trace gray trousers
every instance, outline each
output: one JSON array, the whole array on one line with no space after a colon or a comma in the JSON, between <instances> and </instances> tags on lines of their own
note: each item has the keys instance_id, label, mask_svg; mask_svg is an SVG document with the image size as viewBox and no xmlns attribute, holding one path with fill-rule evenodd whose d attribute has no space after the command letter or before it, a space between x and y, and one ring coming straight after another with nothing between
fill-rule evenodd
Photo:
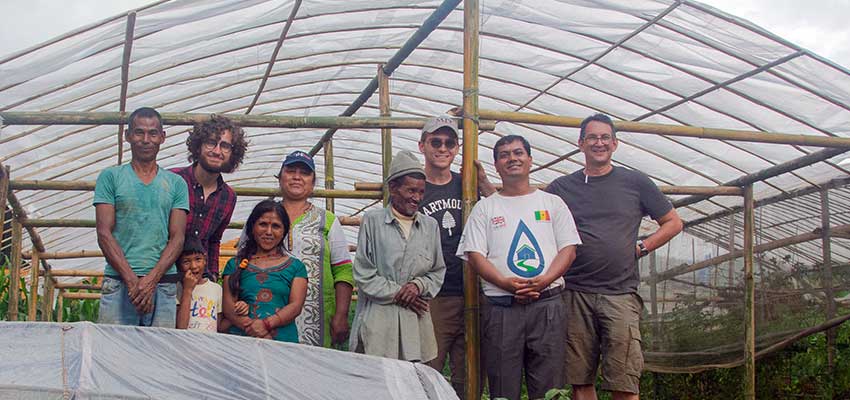
<instances>
[{"instance_id":1,"label":"gray trousers","mask_svg":"<svg viewBox=\"0 0 850 400\"><path fill-rule=\"evenodd\" d=\"M490 398L503 397L512 400L520 400L523 370L524 369L529 399L543 398L548 389L564 387L565 321L566 315L562 296L557 295L527 304L514 303L507 307L493 304L486 296L482 296L481 306L482 352L484 366L489 382Z\"/></svg>"}]
</instances>

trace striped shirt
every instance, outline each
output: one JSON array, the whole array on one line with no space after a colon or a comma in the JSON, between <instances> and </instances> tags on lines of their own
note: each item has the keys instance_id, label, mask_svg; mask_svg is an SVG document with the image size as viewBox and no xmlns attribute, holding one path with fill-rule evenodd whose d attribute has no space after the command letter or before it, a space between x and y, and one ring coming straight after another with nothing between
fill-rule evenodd
<instances>
[{"instance_id":1,"label":"striped shirt","mask_svg":"<svg viewBox=\"0 0 850 400\"><path fill-rule=\"evenodd\" d=\"M186 181L188 188L190 211L187 218L186 234L196 236L207 250L207 272L213 274L217 280L219 269L219 257L221 237L230 222L237 198L235 192L224 181L219 174L216 190L210 194L208 199L204 198L204 188L194 177L193 168L197 163L186 167L170 169Z\"/></svg>"}]
</instances>

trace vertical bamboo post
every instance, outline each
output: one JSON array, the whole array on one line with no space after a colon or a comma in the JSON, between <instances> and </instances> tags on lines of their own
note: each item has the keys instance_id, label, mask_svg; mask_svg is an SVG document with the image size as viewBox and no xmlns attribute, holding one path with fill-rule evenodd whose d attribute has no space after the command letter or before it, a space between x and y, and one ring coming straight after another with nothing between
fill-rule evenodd
<instances>
[{"instance_id":1,"label":"vertical bamboo post","mask_svg":"<svg viewBox=\"0 0 850 400\"><path fill-rule=\"evenodd\" d=\"M649 253L649 267L651 280L650 291L650 310L653 323L652 324L652 340L651 345L658 342L657 334L658 336L660 330L657 302L657 284L655 280L657 272L657 256L655 251Z\"/></svg>"},{"instance_id":2,"label":"vertical bamboo post","mask_svg":"<svg viewBox=\"0 0 850 400\"><path fill-rule=\"evenodd\" d=\"M822 250L823 266L822 273L823 285L826 289L825 293L827 301L826 314L826 319L830 320L835 317L836 311L831 254L831 239L829 200L828 189L822 189L820 193L821 207L821 216ZM834 367L836 330L834 328L826 331L827 349L827 358L830 376L831 378Z\"/></svg>"},{"instance_id":3,"label":"vertical bamboo post","mask_svg":"<svg viewBox=\"0 0 850 400\"><path fill-rule=\"evenodd\" d=\"M326 190L334 190L334 164L333 145L333 141L331 138L323 147L325 169L325 180L324 185ZM334 198L326 198L325 201L327 211L334 213L335 211L335 203Z\"/></svg>"},{"instance_id":4,"label":"vertical bamboo post","mask_svg":"<svg viewBox=\"0 0 850 400\"><path fill-rule=\"evenodd\" d=\"M474 162L477 158L478 145L479 111L478 103L479 39L480 8L479 0L464 0L464 25L463 58L464 64L463 87L463 153L462 158L463 174L462 178L463 190L463 220L466 221L477 199L477 177ZM468 264L464 262L464 298L466 361L467 371L466 400L474 400L480 397L480 379L479 320L479 280L477 275Z\"/></svg>"},{"instance_id":5,"label":"vertical bamboo post","mask_svg":"<svg viewBox=\"0 0 850 400\"><path fill-rule=\"evenodd\" d=\"M735 214L733 213L729 215L729 237L728 252L731 253L735 250L736 226L735 218ZM731 258L728 263L728 286L733 288L734 284L734 274L735 260Z\"/></svg>"},{"instance_id":6,"label":"vertical bamboo post","mask_svg":"<svg viewBox=\"0 0 850 400\"><path fill-rule=\"evenodd\" d=\"M44 289L42 307L43 312L42 316L43 321L51 322L53 318L54 285L54 280L49 271L45 271L44 284Z\"/></svg>"},{"instance_id":7,"label":"vertical bamboo post","mask_svg":"<svg viewBox=\"0 0 850 400\"><path fill-rule=\"evenodd\" d=\"M753 189L752 185L746 185L744 189L744 271L745 293L745 312L744 319L745 327L744 331L745 335L745 389L744 398L748 400L755 400L755 300L753 271L754 239L754 208Z\"/></svg>"},{"instance_id":8,"label":"vertical bamboo post","mask_svg":"<svg viewBox=\"0 0 850 400\"><path fill-rule=\"evenodd\" d=\"M5 217L7 206L7 201L9 188L10 174L10 167L0 164L0 246L1 248L3 235L5 228Z\"/></svg>"},{"instance_id":9,"label":"vertical bamboo post","mask_svg":"<svg viewBox=\"0 0 850 400\"><path fill-rule=\"evenodd\" d=\"M125 39L122 59L121 76L121 85L119 103L119 112L124 113L126 110L126 102L129 79L129 67L134 38L134 30L136 19L136 12L130 12L127 16L125 31ZM118 140L118 153L117 164L121 165L123 158L123 136L124 126L122 122L118 127L117 142Z\"/></svg>"},{"instance_id":10,"label":"vertical bamboo post","mask_svg":"<svg viewBox=\"0 0 850 400\"><path fill-rule=\"evenodd\" d=\"M391 116L390 108L389 87L389 80L384 70L384 66L382 63L378 68L379 101L380 117L387 117ZM383 181L386 183L392 158L392 137L390 128L381 128L382 157L383 169ZM389 200L388 193L388 186L384 184L384 191L383 204L386 206Z\"/></svg>"},{"instance_id":11,"label":"vertical bamboo post","mask_svg":"<svg viewBox=\"0 0 850 400\"><path fill-rule=\"evenodd\" d=\"M57 322L63 322L64 318L64 289L59 289L59 291L57 299L57 319L56 317Z\"/></svg>"},{"instance_id":12,"label":"vertical bamboo post","mask_svg":"<svg viewBox=\"0 0 850 400\"><path fill-rule=\"evenodd\" d=\"M31 256L30 265L30 291L28 305L28 321L36 321L37 317L38 299L38 294L37 292L39 280L39 276L38 272L39 268L39 251L33 251Z\"/></svg>"},{"instance_id":13,"label":"vertical bamboo post","mask_svg":"<svg viewBox=\"0 0 850 400\"><path fill-rule=\"evenodd\" d=\"M10 321L18 321L20 293L20 276L22 260L22 224L14 217L11 223L12 232L11 237L12 242L11 245L10 280L9 292L8 315L7 319Z\"/></svg>"}]
</instances>

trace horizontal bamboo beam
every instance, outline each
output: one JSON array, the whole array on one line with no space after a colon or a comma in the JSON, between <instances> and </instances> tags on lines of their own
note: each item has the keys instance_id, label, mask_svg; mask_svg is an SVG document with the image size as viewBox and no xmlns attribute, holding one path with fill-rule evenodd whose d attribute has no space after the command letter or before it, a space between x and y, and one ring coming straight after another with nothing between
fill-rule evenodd
<instances>
[{"instance_id":1,"label":"horizontal bamboo beam","mask_svg":"<svg viewBox=\"0 0 850 400\"><path fill-rule=\"evenodd\" d=\"M100 277L104 276L104 270L88 270L66 269L59 269L50 272L51 276L56 277Z\"/></svg>"},{"instance_id":2,"label":"horizontal bamboo beam","mask_svg":"<svg viewBox=\"0 0 850 400\"><path fill-rule=\"evenodd\" d=\"M102 294L98 293L73 292L68 292L62 291L60 296L66 299L94 300L100 299Z\"/></svg>"},{"instance_id":3,"label":"horizontal bamboo beam","mask_svg":"<svg viewBox=\"0 0 850 400\"><path fill-rule=\"evenodd\" d=\"M96 258L103 257L101 250L81 250L70 252L43 252L39 253L39 259L66 259L89 258ZM102 276L103 272L99 271L64 269L60 270L55 270L51 271L51 275L55 277L64 276ZM220 249L220 257L232 257L236 256L236 250L230 249ZM21 258L28 259L32 259L32 252L24 252ZM356 252L356 245L349 245L349 252ZM43 274L40 270L39 275Z\"/></svg>"},{"instance_id":4,"label":"horizontal bamboo beam","mask_svg":"<svg viewBox=\"0 0 850 400\"><path fill-rule=\"evenodd\" d=\"M96 228L96 220L70 219L26 219L22 225L28 228ZM346 226L360 226L360 217L339 216L338 218L341 225ZM243 229L244 225L244 222L231 222L227 228L230 229Z\"/></svg>"},{"instance_id":5,"label":"horizontal bamboo beam","mask_svg":"<svg viewBox=\"0 0 850 400\"><path fill-rule=\"evenodd\" d=\"M796 145L803 146L826 147L850 148L850 138L768 132L722 129L625 121L615 121L614 124L618 132L631 133L655 134L669 136L677 136L734 141ZM517 112L488 110L482 109L478 111L481 119L520 123L525 123L578 128L583 118Z\"/></svg>"},{"instance_id":6,"label":"horizontal bamboo beam","mask_svg":"<svg viewBox=\"0 0 850 400\"><path fill-rule=\"evenodd\" d=\"M658 188L665 194L670 195L690 195L699 194L704 195L708 194L716 196L743 196L743 189L735 186L672 186L662 185ZM379 191L383 184L376 182L355 182L354 187L356 191ZM548 184L537 184L536 187L540 189L545 189ZM501 189L501 185L496 185L496 189Z\"/></svg>"},{"instance_id":7,"label":"horizontal bamboo beam","mask_svg":"<svg viewBox=\"0 0 850 400\"><path fill-rule=\"evenodd\" d=\"M743 256L743 250L736 250L732 252L689 265L685 264L660 272L655 275L655 283L667 280L683 274L692 272L739 258ZM821 233L819 229L813 232L797 235L754 246L754 253L760 253L804 242L821 239ZM831 232L834 236L838 233L846 234L850 233L850 224L846 224L832 227ZM648 276L640 279L645 282L652 283L652 277Z\"/></svg>"},{"instance_id":8,"label":"horizontal bamboo beam","mask_svg":"<svg viewBox=\"0 0 850 400\"><path fill-rule=\"evenodd\" d=\"M350 129L372 129L389 128L421 130L427 118L409 117L355 117L333 116L313 116L309 117L297 116L228 114L221 114L242 127L293 128ZM16 112L0 112L0 125L111 125L128 124L129 113L123 112ZM210 120L212 114L200 113L161 113L164 125L179 126L193 125ZM481 121L481 130L495 130L495 121Z\"/></svg>"},{"instance_id":9,"label":"horizontal bamboo beam","mask_svg":"<svg viewBox=\"0 0 850 400\"><path fill-rule=\"evenodd\" d=\"M95 284L73 283L61 283L61 282L54 285L56 289L69 289L92 290L102 290L102 283Z\"/></svg>"},{"instance_id":10,"label":"horizontal bamboo beam","mask_svg":"<svg viewBox=\"0 0 850 400\"><path fill-rule=\"evenodd\" d=\"M42 180L10 180L9 184L10 190L49 190L72 191L93 191L95 188L95 181L64 181ZM318 198L338 198L361 199L378 199L383 197L381 192L342 190L337 190L315 189L311 197ZM279 188L235 187L233 187L234 192L239 196L260 197L280 197L280 192Z\"/></svg>"}]
</instances>

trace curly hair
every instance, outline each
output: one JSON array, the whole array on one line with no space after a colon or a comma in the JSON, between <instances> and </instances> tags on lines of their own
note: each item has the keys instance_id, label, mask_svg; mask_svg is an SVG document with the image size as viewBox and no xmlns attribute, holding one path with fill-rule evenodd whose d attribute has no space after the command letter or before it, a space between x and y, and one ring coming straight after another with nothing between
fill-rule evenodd
<instances>
[{"instance_id":1,"label":"curly hair","mask_svg":"<svg viewBox=\"0 0 850 400\"><path fill-rule=\"evenodd\" d=\"M245 138L244 130L229 119L223 116L212 114L210 119L196 124L186 140L189 153L188 157L188 161L192 163L197 162L200 158L203 142L208 139L220 140L221 134L225 131L230 131L232 135L232 143L233 147L227 167L222 172L229 173L234 171L242 162L249 143Z\"/></svg>"}]
</instances>

